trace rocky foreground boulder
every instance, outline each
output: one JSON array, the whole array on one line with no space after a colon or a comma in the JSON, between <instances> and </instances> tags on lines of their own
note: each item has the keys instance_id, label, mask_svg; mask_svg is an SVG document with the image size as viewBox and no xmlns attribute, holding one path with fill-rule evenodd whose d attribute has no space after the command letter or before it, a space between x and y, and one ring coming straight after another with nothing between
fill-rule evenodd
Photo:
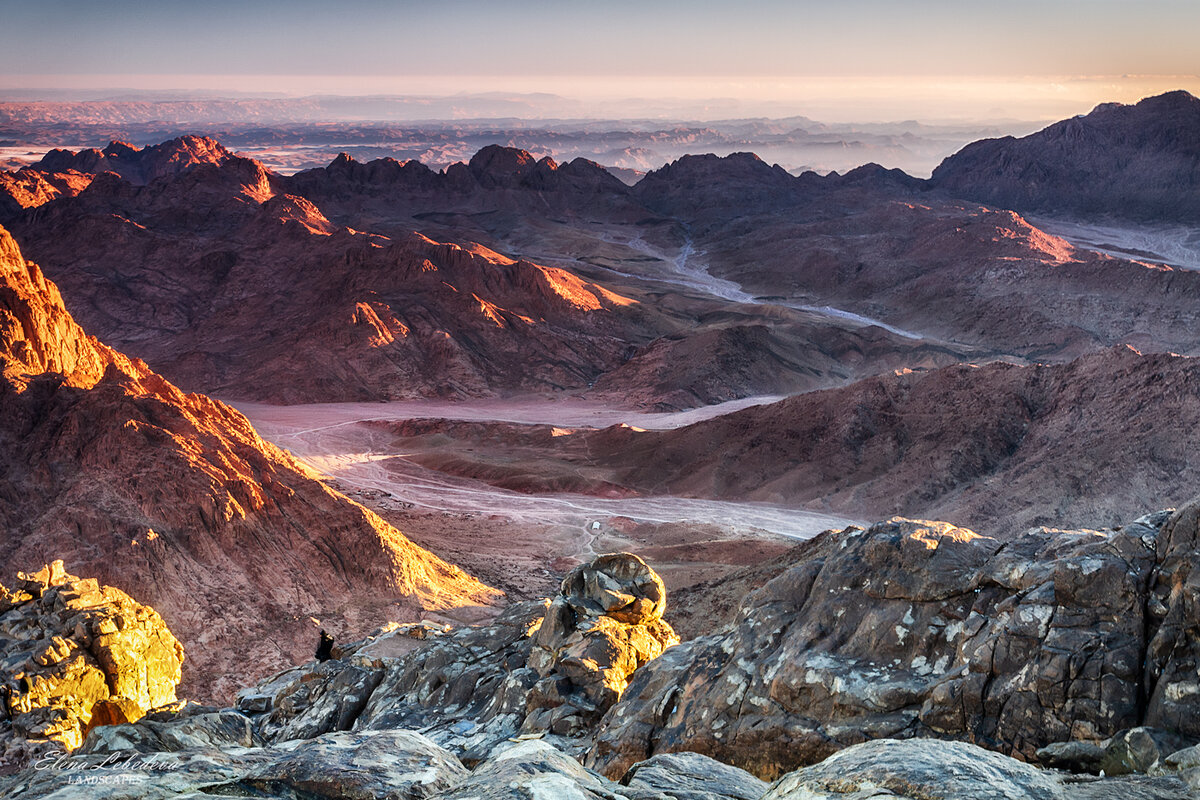
<instances>
[{"instance_id":1,"label":"rocky foreground boulder","mask_svg":"<svg viewBox=\"0 0 1200 800\"><path fill-rule=\"evenodd\" d=\"M454 754L418 732L403 730L326 733L316 737L247 748L233 738L220 746L195 746L146 754L111 746L99 728L82 754L42 762L40 767L0 781L0 794L11 800L148 800L221 797L285 800L402 800L732 800L933 800L1186 800L1195 796L1187 784L1173 776L1090 779L1042 769L966 743L931 740L881 740L849 747L821 763L789 773L772 786L739 769L698 754L663 754L636 765L618 782L598 774L548 742L537 738L501 742L480 762L469 769Z\"/></svg>"},{"instance_id":2,"label":"rocky foreground boulder","mask_svg":"<svg viewBox=\"0 0 1200 800\"><path fill-rule=\"evenodd\" d=\"M38 753L75 749L92 727L137 721L149 710L175 702L184 656L183 649L155 610L138 603L118 589L67 574L60 560L32 573L19 573L12 590L0 586L0 768L25 762Z\"/></svg>"},{"instance_id":3,"label":"rocky foreground boulder","mask_svg":"<svg viewBox=\"0 0 1200 800\"><path fill-rule=\"evenodd\" d=\"M1200 505L1194 503L1177 512L1150 514L1125 527L1106 531L1035 529L1007 543L944 523L901 519L824 534L812 541L796 563L746 599L732 629L677 646L643 668L600 725L587 764L613 777L653 754L676 751L702 752L770 779L869 739L925 737L962 739L1031 762L1041 747L1064 741L1098 742L1145 723L1193 740L1200 736L1200 630L1197 626L1200 582L1194 573Z\"/></svg>"}]
</instances>

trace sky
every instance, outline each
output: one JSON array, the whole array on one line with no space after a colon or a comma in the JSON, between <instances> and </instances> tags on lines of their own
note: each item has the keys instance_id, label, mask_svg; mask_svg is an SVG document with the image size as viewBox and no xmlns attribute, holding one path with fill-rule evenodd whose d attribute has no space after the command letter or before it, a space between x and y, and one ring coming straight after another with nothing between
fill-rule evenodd
<instances>
[{"instance_id":1,"label":"sky","mask_svg":"<svg viewBox=\"0 0 1200 800\"><path fill-rule=\"evenodd\" d=\"M462 92L548 92L584 100L628 97L685 99L703 108L706 98L736 99L748 109L875 119L980 116L1036 118L1083 112L1102 100L1130 101L1174 87L1200 92L1200 0L798 0L684 1L668 0L595 0L586 3L533 0L443 0L432 2L365 0L205 0L201 2L113 0L0 0L0 89L117 88L304 94L324 93L454 94Z\"/></svg>"}]
</instances>

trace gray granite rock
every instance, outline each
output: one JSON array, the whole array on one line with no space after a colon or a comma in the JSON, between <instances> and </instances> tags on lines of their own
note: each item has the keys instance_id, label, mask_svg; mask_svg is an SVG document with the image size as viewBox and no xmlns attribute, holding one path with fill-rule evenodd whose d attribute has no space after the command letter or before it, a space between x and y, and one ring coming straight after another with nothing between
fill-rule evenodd
<instances>
[{"instance_id":1,"label":"gray granite rock","mask_svg":"<svg viewBox=\"0 0 1200 800\"><path fill-rule=\"evenodd\" d=\"M659 792L675 800L757 800L765 794L770 785L745 771L696 753L683 752L658 755L634 765L621 779L621 783L633 788Z\"/></svg>"},{"instance_id":2,"label":"gray granite rock","mask_svg":"<svg viewBox=\"0 0 1200 800\"><path fill-rule=\"evenodd\" d=\"M818 764L792 772L776 782L761 800L870 800L888 798L899 800L928 800L932 798L961 798L967 800L1066 800L1063 786L1055 775L1016 760L966 743L931 740L881 740L856 745L838 752Z\"/></svg>"},{"instance_id":3,"label":"gray granite rock","mask_svg":"<svg viewBox=\"0 0 1200 800\"><path fill-rule=\"evenodd\" d=\"M260 743L249 717L237 711L227 710L184 715L170 720L143 719L136 723L102 726L91 730L76 754L92 754L177 752L183 750L218 749L236 747L251 747Z\"/></svg>"},{"instance_id":4,"label":"gray granite rock","mask_svg":"<svg viewBox=\"0 0 1200 800\"><path fill-rule=\"evenodd\" d=\"M1070 739L1098 741L1140 723L1146 590L1156 563L1156 536L1166 514L1107 531L1035 529L1011 542L1002 542L946 523L899 519L822 535L811 541L794 565L747 598L732 631L683 643L643 667L600 725L587 764L613 778L653 753L690 750L708 755L768 779L822 759L842 748L871 739L925 736L966 740L1030 760L1041 746Z\"/></svg>"}]
</instances>

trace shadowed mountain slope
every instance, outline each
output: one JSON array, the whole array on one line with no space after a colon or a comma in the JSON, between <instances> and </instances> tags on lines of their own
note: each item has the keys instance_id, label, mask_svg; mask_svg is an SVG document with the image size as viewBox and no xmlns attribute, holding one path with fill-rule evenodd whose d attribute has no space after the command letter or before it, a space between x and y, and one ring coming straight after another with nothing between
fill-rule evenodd
<instances>
[{"instance_id":1,"label":"shadowed mountain slope","mask_svg":"<svg viewBox=\"0 0 1200 800\"><path fill-rule=\"evenodd\" d=\"M1088 114L1061 121L1027 137L978 140L947 159L932 173L931 185L949 194L1020 210L1090 217L1107 216L1146 221L1197 223L1200 219L1200 100L1183 90L1147 98L1133 105L1106 102Z\"/></svg>"}]
</instances>

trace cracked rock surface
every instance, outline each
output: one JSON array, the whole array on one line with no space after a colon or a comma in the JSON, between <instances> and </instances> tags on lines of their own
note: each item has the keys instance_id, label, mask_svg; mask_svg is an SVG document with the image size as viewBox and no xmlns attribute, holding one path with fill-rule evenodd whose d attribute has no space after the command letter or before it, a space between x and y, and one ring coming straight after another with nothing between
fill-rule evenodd
<instances>
[{"instance_id":1,"label":"cracked rock surface","mask_svg":"<svg viewBox=\"0 0 1200 800\"><path fill-rule=\"evenodd\" d=\"M854 527L816 537L794 565L747 598L732 629L677 646L643 668L602 722L587 763L612 777L652 754L686 750L707 754L769 779L820 760L845 747L873 739L923 737L960 739L1028 761L1048 743L1070 740L1098 741L1151 719L1171 719L1177 732L1196 735L1189 688L1195 681L1196 640L1183 623L1196 596L1189 559L1176 552L1195 553L1196 511L1150 514L1120 529L1106 531L1037 529L1006 543L947 523L894 518L863 530ZM1147 700L1142 661L1148 649L1160 678Z\"/></svg>"},{"instance_id":2,"label":"cracked rock surface","mask_svg":"<svg viewBox=\"0 0 1200 800\"><path fill-rule=\"evenodd\" d=\"M551 733L565 738L564 747L581 751L586 745L583 738L620 696L634 671L679 642L676 634L662 618L667 596L660 577L638 557L625 553L602 555L568 573L556 599L513 604L488 625L454 629L423 623L390 626L371 638L346 647L338 659L302 665L278 674L239 694L239 709L253 717L264 740L276 742L342 730L417 729L476 764L499 743L518 734Z\"/></svg>"}]
</instances>

